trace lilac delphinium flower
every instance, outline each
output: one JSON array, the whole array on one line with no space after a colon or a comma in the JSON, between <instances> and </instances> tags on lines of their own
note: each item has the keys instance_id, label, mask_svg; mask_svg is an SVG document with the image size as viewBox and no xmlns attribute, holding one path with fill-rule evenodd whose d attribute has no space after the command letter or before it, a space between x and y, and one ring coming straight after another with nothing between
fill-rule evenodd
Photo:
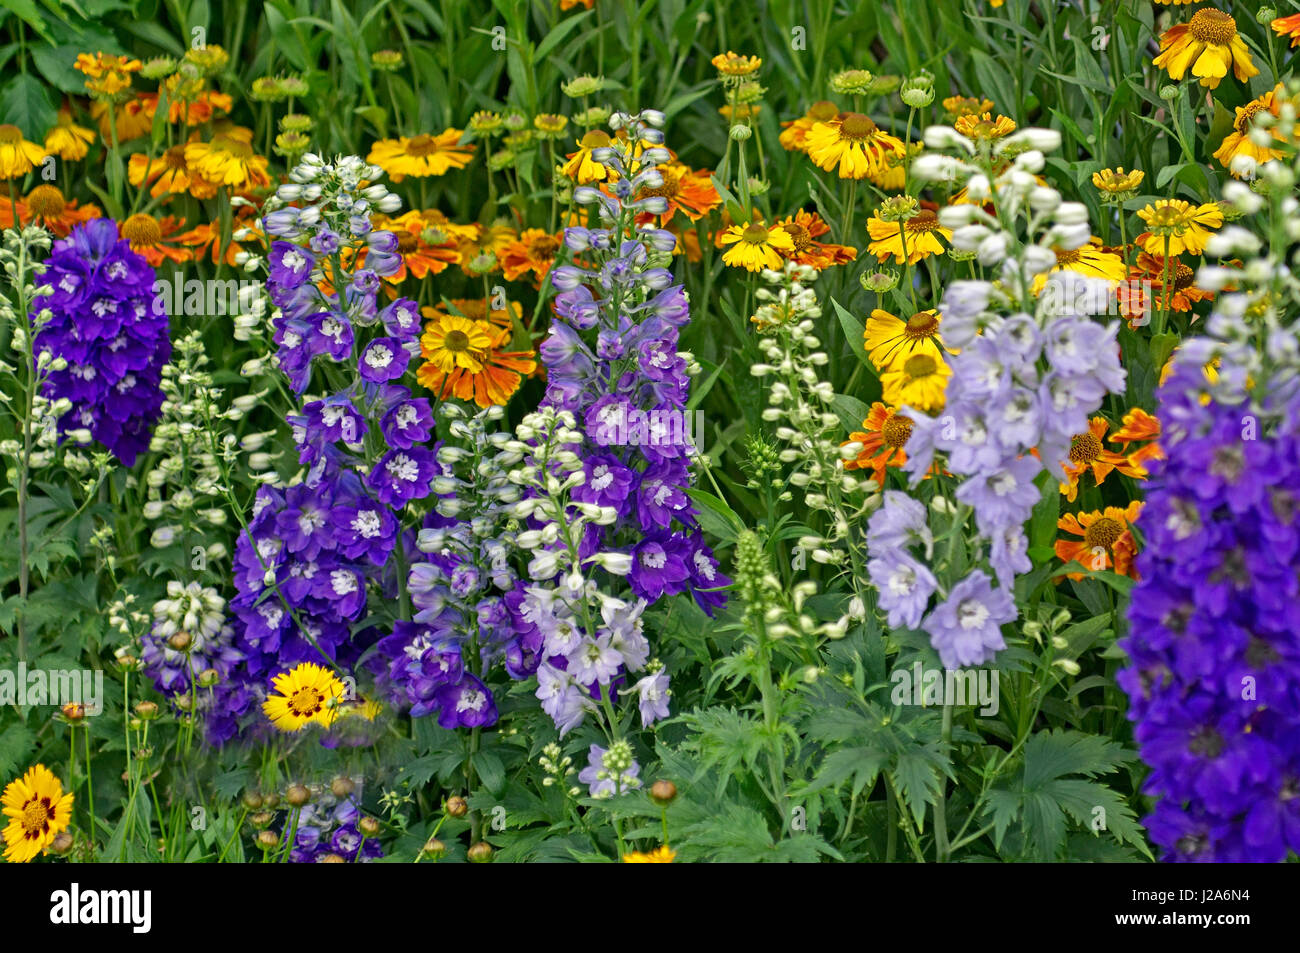
<instances>
[{"instance_id":1,"label":"lilac delphinium flower","mask_svg":"<svg viewBox=\"0 0 1300 953\"><path fill-rule=\"evenodd\" d=\"M588 764L578 775L578 780L589 786L590 796L594 798L609 798L640 788L639 767L632 754L630 746L624 741L616 741L608 749L592 744L589 749Z\"/></svg>"},{"instance_id":2,"label":"lilac delphinium flower","mask_svg":"<svg viewBox=\"0 0 1300 953\"><path fill-rule=\"evenodd\" d=\"M51 320L41 328L34 342L35 352L66 365L48 372L41 393L50 400L69 399L73 408L59 420L60 430L85 429L128 467L134 464L136 457L149 447L151 426L158 420L163 400L160 379L171 352L167 315L160 297L154 295L155 272L119 233L117 223L110 219L95 219L74 227L68 237L54 243L42 280L51 293L37 300L37 307L50 310Z\"/></svg>"},{"instance_id":3,"label":"lilac delphinium flower","mask_svg":"<svg viewBox=\"0 0 1300 953\"><path fill-rule=\"evenodd\" d=\"M1175 357L1173 371L1158 393L1164 458L1152 464L1144 510L1136 524L1146 538L1136 564L1140 576L1129 602L1130 634L1121 644L1132 661L1116 678L1128 695L1140 756L1153 769L1143 790L1159 799L1144 824L1169 861L1279 862L1300 851L1300 611L1300 583L1295 572L1300 520L1300 399L1272 382L1285 380L1221 347L1208 356L1203 341L1188 340ZM1209 359L1221 359L1219 385L1209 388L1203 369ZM1231 383L1250 376L1262 397L1252 400Z\"/></svg>"}]
</instances>

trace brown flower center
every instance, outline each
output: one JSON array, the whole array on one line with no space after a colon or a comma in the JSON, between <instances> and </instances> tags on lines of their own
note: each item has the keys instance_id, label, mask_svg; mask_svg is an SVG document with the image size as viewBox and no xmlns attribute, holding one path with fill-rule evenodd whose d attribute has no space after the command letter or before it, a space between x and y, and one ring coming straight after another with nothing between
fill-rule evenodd
<instances>
[{"instance_id":1,"label":"brown flower center","mask_svg":"<svg viewBox=\"0 0 1300 953\"><path fill-rule=\"evenodd\" d=\"M1235 120L1234 125L1236 132L1244 135L1248 133L1252 127L1253 122L1258 113L1264 110L1264 105L1258 101L1251 101L1243 107L1241 115Z\"/></svg>"},{"instance_id":2,"label":"brown flower center","mask_svg":"<svg viewBox=\"0 0 1300 953\"><path fill-rule=\"evenodd\" d=\"M922 354L917 354L908 358L904 363L903 368L904 372L909 378L917 379L929 376L935 373L937 365L934 359L928 355Z\"/></svg>"},{"instance_id":3,"label":"brown flower center","mask_svg":"<svg viewBox=\"0 0 1300 953\"><path fill-rule=\"evenodd\" d=\"M289 700L289 707L294 714L303 717L309 716L318 713L321 709L324 697L320 691L315 688L305 686L296 690Z\"/></svg>"},{"instance_id":4,"label":"brown flower center","mask_svg":"<svg viewBox=\"0 0 1300 953\"><path fill-rule=\"evenodd\" d=\"M1210 8L1205 8L1198 11L1192 18L1188 26L1189 33L1198 42L1217 45L1227 45L1237 36L1237 29L1233 17L1225 12Z\"/></svg>"},{"instance_id":5,"label":"brown flower center","mask_svg":"<svg viewBox=\"0 0 1300 953\"><path fill-rule=\"evenodd\" d=\"M1073 264L1079 262L1081 257L1081 253L1079 249L1064 250L1057 248L1053 248L1058 267Z\"/></svg>"},{"instance_id":6,"label":"brown flower center","mask_svg":"<svg viewBox=\"0 0 1300 953\"><path fill-rule=\"evenodd\" d=\"M1124 527L1118 520L1103 516L1091 524L1085 531L1084 538L1085 544L1090 549L1097 547L1101 547L1109 551L1124 532Z\"/></svg>"},{"instance_id":7,"label":"brown flower center","mask_svg":"<svg viewBox=\"0 0 1300 953\"><path fill-rule=\"evenodd\" d=\"M155 247L161 242L162 236L159 224L152 216L145 214L135 214L124 221L121 226L121 232L123 237L127 238L133 248L146 247Z\"/></svg>"},{"instance_id":8,"label":"brown flower center","mask_svg":"<svg viewBox=\"0 0 1300 953\"><path fill-rule=\"evenodd\" d=\"M877 127L873 120L863 114L850 112L845 115L841 122L840 129L841 138L857 142L863 141L874 137L877 131Z\"/></svg>"},{"instance_id":9,"label":"brown flower center","mask_svg":"<svg viewBox=\"0 0 1300 953\"><path fill-rule=\"evenodd\" d=\"M659 169L663 180L661 185L654 187L643 187L641 191L643 196L657 196L672 199L678 194L680 185L680 174L670 169Z\"/></svg>"},{"instance_id":10,"label":"brown flower center","mask_svg":"<svg viewBox=\"0 0 1300 953\"><path fill-rule=\"evenodd\" d=\"M611 142L610 137L602 131L597 129L587 132L583 137L580 144L583 149L591 150L592 149L610 146Z\"/></svg>"},{"instance_id":11,"label":"brown flower center","mask_svg":"<svg viewBox=\"0 0 1300 953\"><path fill-rule=\"evenodd\" d=\"M66 206L66 201L59 188L46 184L42 184L32 189L26 200L29 208L34 215L46 219L57 219L64 213Z\"/></svg>"},{"instance_id":12,"label":"brown flower center","mask_svg":"<svg viewBox=\"0 0 1300 953\"><path fill-rule=\"evenodd\" d=\"M1173 286L1175 291L1180 291L1190 287L1193 283L1195 275L1193 269L1181 262L1177 262L1173 279Z\"/></svg>"},{"instance_id":13,"label":"brown flower center","mask_svg":"<svg viewBox=\"0 0 1300 953\"><path fill-rule=\"evenodd\" d=\"M20 820L24 833L24 837L33 838L47 832L50 819L54 816L50 806L50 800L47 796L39 799L33 798L24 805Z\"/></svg>"},{"instance_id":14,"label":"brown flower center","mask_svg":"<svg viewBox=\"0 0 1300 953\"><path fill-rule=\"evenodd\" d=\"M936 230L939 226L936 214L928 209L921 211L916 215L906 221L904 227L907 232L914 233L926 233Z\"/></svg>"},{"instance_id":15,"label":"brown flower center","mask_svg":"<svg viewBox=\"0 0 1300 953\"><path fill-rule=\"evenodd\" d=\"M887 446L893 449L902 449L910 438L913 428L913 423L911 419L892 412L881 426L882 439Z\"/></svg>"},{"instance_id":16,"label":"brown flower center","mask_svg":"<svg viewBox=\"0 0 1300 953\"><path fill-rule=\"evenodd\" d=\"M0 124L0 144L13 145L22 142L22 132L15 124Z\"/></svg>"},{"instance_id":17,"label":"brown flower center","mask_svg":"<svg viewBox=\"0 0 1300 953\"><path fill-rule=\"evenodd\" d=\"M467 334L460 330L451 330L444 336L443 345L445 350L455 353L460 353L469 350L469 346L470 342Z\"/></svg>"},{"instance_id":18,"label":"brown flower center","mask_svg":"<svg viewBox=\"0 0 1300 953\"><path fill-rule=\"evenodd\" d=\"M1078 464L1087 464L1097 460L1103 449L1101 442L1097 436L1089 431L1072 437L1069 457L1072 462Z\"/></svg>"},{"instance_id":19,"label":"brown flower center","mask_svg":"<svg viewBox=\"0 0 1300 953\"><path fill-rule=\"evenodd\" d=\"M811 237L807 229L796 223L786 223L781 226L793 242L794 248L797 253L806 250L812 243Z\"/></svg>"},{"instance_id":20,"label":"brown flower center","mask_svg":"<svg viewBox=\"0 0 1300 953\"><path fill-rule=\"evenodd\" d=\"M756 245L761 245L767 242L769 235L769 230L761 224L755 223L750 223L744 230L742 234L743 241L749 244Z\"/></svg>"},{"instance_id":21,"label":"brown flower center","mask_svg":"<svg viewBox=\"0 0 1300 953\"><path fill-rule=\"evenodd\" d=\"M548 260L554 258L560 247L560 243L554 238L550 236L543 236L532 241L529 247L529 257L535 260Z\"/></svg>"},{"instance_id":22,"label":"brown flower center","mask_svg":"<svg viewBox=\"0 0 1300 953\"><path fill-rule=\"evenodd\" d=\"M406 147L406 153L412 156L423 157L437 152L439 147L436 140L428 134L420 134L408 140Z\"/></svg>"},{"instance_id":23,"label":"brown flower center","mask_svg":"<svg viewBox=\"0 0 1300 953\"><path fill-rule=\"evenodd\" d=\"M163 154L161 159L166 169L171 170L183 170L187 167L185 157L185 145L179 145L168 148Z\"/></svg>"},{"instance_id":24,"label":"brown flower center","mask_svg":"<svg viewBox=\"0 0 1300 953\"><path fill-rule=\"evenodd\" d=\"M904 335L911 340L917 340L933 338L938 333L939 321L936 315L928 312L917 312L907 320Z\"/></svg>"}]
</instances>

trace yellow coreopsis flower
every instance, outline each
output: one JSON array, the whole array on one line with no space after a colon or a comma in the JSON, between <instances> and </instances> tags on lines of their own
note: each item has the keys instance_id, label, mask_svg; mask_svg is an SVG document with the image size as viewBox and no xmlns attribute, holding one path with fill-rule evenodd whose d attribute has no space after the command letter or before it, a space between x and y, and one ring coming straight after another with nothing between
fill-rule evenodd
<instances>
[{"instance_id":1,"label":"yellow coreopsis flower","mask_svg":"<svg viewBox=\"0 0 1300 953\"><path fill-rule=\"evenodd\" d=\"M1237 80L1243 83L1260 72L1252 61L1248 47L1239 35L1233 16L1214 8L1203 8L1195 13L1189 22L1172 25L1160 38L1161 53L1152 61L1154 66L1165 69L1173 80L1182 80L1189 70L1204 86L1214 90L1231 69Z\"/></svg>"},{"instance_id":2,"label":"yellow coreopsis flower","mask_svg":"<svg viewBox=\"0 0 1300 953\"><path fill-rule=\"evenodd\" d=\"M10 820L2 832L6 846L4 857L8 862L25 863L49 847L59 833L70 825L74 797L72 793L64 794L59 779L42 764L36 764L25 775L7 785L0 799L4 814Z\"/></svg>"},{"instance_id":3,"label":"yellow coreopsis flower","mask_svg":"<svg viewBox=\"0 0 1300 953\"><path fill-rule=\"evenodd\" d=\"M674 851L665 844L649 852L629 852L624 854L622 859L624 863L672 863L676 855Z\"/></svg>"},{"instance_id":4,"label":"yellow coreopsis flower","mask_svg":"<svg viewBox=\"0 0 1300 953\"><path fill-rule=\"evenodd\" d=\"M340 703L344 700L346 692L344 685L330 670L312 663L301 663L290 671L276 676L272 680L273 693L262 704L263 711L278 730L295 733L312 722L328 727L338 715Z\"/></svg>"}]
</instances>

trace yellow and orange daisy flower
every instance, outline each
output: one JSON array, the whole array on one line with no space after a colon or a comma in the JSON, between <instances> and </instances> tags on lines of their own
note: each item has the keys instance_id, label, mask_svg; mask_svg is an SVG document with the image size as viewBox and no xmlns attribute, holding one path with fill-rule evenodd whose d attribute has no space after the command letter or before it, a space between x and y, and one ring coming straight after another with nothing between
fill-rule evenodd
<instances>
[{"instance_id":1,"label":"yellow and orange daisy flower","mask_svg":"<svg viewBox=\"0 0 1300 953\"><path fill-rule=\"evenodd\" d=\"M520 237L514 228L506 224L497 223L486 226L476 223L470 223L464 232L458 234L457 250L461 269L465 274L476 277L484 273L492 273L501 269L500 261L507 251ZM486 254L491 255L493 264L486 272L473 270L470 263Z\"/></svg>"},{"instance_id":2,"label":"yellow and orange daisy flower","mask_svg":"<svg viewBox=\"0 0 1300 953\"><path fill-rule=\"evenodd\" d=\"M1016 130L1016 123L1010 118L1000 114L995 117L988 111L977 115L973 114L959 116L954 122L954 128L960 133L968 138L976 140L991 140L1003 138Z\"/></svg>"},{"instance_id":3,"label":"yellow and orange daisy flower","mask_svg":"<svg viewBox=\"0 0 1300 953\"><path fill-rule=\"evenodd\" d=\"M788 254L794 251L794 241L785 229L775 226L768 227L760 221L753 221L742 226L733 224L720 235L720 244L732 246L723 253L723 262L730 267L742 267L751 272L756 272L764 269L779 270L783 263L782 254Z\"/></svg>"},{"instance_id":4,"label":"yellow and orange daisy flower","mask_svg":"<svg viewBox=\"0 0 1300 953\"><path fill-rule=\"evenodd\" d=\"M59 833L67 829L71 823L74 795L70 792L65 794L59 779L42 764L36 764L21 777L9 783L0 797L3 813L9 820L2 833L6 846L4 853L5 861L12 863L26 863L50 847Z\"/></svg>"},{"instance_id":5,"label":"yellow and orange daisy flower","mask_svg":"<svg viewBox=\"0 0 1300 953\"><path fill-rule=\"evenodd\" d=\"M905 405L926 413L933 414L942 409L945 402L946 386L953 372L946 361L929 353L917 352L908 357L901 359L883 371L880 378L885 401L896 406Z\"/></svg>"},{"instance_id":6,"label":"yellow and orange daisy flower","mask_svg":"<svg viewBox=\"0 0 1300 953\"><path fill-rule=\"evenodd\" d=\"M143 65L140 60L118 55L98 52L94 54L82 53L77 55L73 68L87 76L84 82L86 90L93 95L102 97L115 98L130 88L133 75L141 70Z\"/></svg>"},{"instance_id":7,"label":"yellow and orange daisy flower","mask_svg":"<svg viewBox=\"0 0 1300 953\"><path fill-rule=\"evenodd\" d=\"M942 100L941 104L948 118L953 121L965 116L981 116L985 114L991 114L994 108L994 103L986 98L951 96Z\"/></svg>"},{"instance_id":8,"label":"yellow and orange daisy flower","mask_svg":"<svg viewBox=\"0 0 1300 953\"><path fill-rule=\"evenodd\" d=\"M649 852L641 852L631 851L624 854L622 859L623 863L671 863L677 854L665 844Z\"/></svg>"},{"instance_id":9,"label":"yellow and orange daisy flower","mask_svg":"<svg viewBox=\"0 0 1300 953\"><path fill-rule=\"evenodd\" d=\"M576 141L577 151L568 155L561 171L565 176L579 185L585 185L595 182L604 181L612 175L611 170L606 166L595 161L592 155L593 151L600 148L607 148L612 144L608 134L598 128L587 132L581 139Z\"/></svg>"},{"instance_id":10,"label":"yellow and orange daisy flower","mask_svg":"<svg viewBox=\"0 0 1300 953\"><path fill-rule=\"evenodd\" d=\"M449 128L439 135L421 134L411 138L403 137L381 140L374 143L366 160L379 166L397 183L408 175L418 178L443 175L450 170L466 168L473 156L474 144L461 144L463 130Z\"/></svg>"},{"instance_id":11,"label":"yellow and orange daisy flower","mask_svg":"<svg viewBox=\"0 0 1300 953\"><path fill-rule=\"evenodd\" d=\"M452 396L465 401L473 400L480 407L506 404L521 385L524 377L532 374L537 367L534 351L505 351L512 337L511 329L488 321L426 309L424 313L431 318L421 339L421 352L426 362L417 370L417 381L444 399Z\"/></svg>"},{"instance_id":12,"label":"yellow and orange daisy flower","mask_svg":"<svg viewBox=\"0 0 1300 953\"><path fill-rule=\"evenodd\" d=\"M1140 252L1134 266L1129 270L1128 279L1117 287L1117 300L1121 312L1133 327L1136 322L1157 310L1165 311L1190 312L1195 303L1214 299L1214 293L1195 287L1195 271L1173 255L1169 263L1169 289L1165 289L1165 261L1158 255Z\"/></svg>"},{"instance_id":13,"label":"yellow and orange daisy flower","mask_svg":"<svg viewBox=\"0 0 1300 953\"><path fill-rule=\"evenodd\" d=\"M1057 263L1046 273L1041 273L1035 276L1031 286L1032 294L1040 294L1051 273L1064 270L1071 271L1091 278L1105 280L1115 285L1123 281L1128 274L1123 257L1103 246L1098 238L1092 237L1089 242L1075 249L1053 248Z\"/></svg>"},{"instance_id":14,"label":"yellow and orange daisy flower","mask_svg":"<svg viewBox=\"0 0 1300 953\"><path fill-rule=\"evenodd\" d=\"M213 120L218 113L229 113L233 105L232 96L212 90L203 90L188 98L176 91L179 84L183 81L178 74L167 81L164 85L168 90L168 122L190 126L198 126ZM158 98L157 94L144 94L153 97L155 111Z\"/></svg>"},{"instance_id":15,"label":"yellow and orange daisy flower","mask_svg":"<svg viewBox=\"0 0 1300 953\"><path fill-rule=\"evenodd\" d=\"M917 312L905 321L883 310L875 309L866 320L864 331L864 344L868 357L877 369L883 371L895 368L913 356L919 354L928 355L941 363L944 359L945 349L941 335L941 316L933 309Z\"/></svg>"},{"instance_id":16,"label":"yellow and orange daisy flower","mask_svg":"<svg viewBox=\"0 0 1300 953\"><path fill-rule=\"evenodd\" d=\"M798 263L821 271L826 268L854 261L857 256L857 250L850 246L819 242L817 238L830 232L832 228L815 212L810 212L800 209L794 215L777 221L773 227L784 230L791 239L794 249L785 253L785 257Z\"/></svg>"},{"instance_id":17,"label":"yellow and orange daisy flower","mask_svg":"<svg viewBox=\"0 0 1300 953\"><path fill-rule=\"evenodd\" d=\"M905 156L906 149L902 141L878 128L873 120L859 113L849 112L827 121L815 123L806 135L806 151L813 162L826 171L837 169L840 178L862 179L873 173L879 174L883 167L886 155Z\"/></svg>"},{"instance_id":18,"label":"yellow and orange daisy flower","mask_svg":"<svg viewBox=\"0 0 1300 953\"><path fill-rule=\"evenodd\" d=\"M1119 574L1138 579L1135 564L1136 546L1130 528L1140 513L1143 503L1134 499L1125 508L1107 507L1102 510L1062 516L1058 521L1058 529L1080 538L1076 539L1058 539L1053 546L1057 557L1067 564L1075 560L1088 570L1099 571L1112 569ZM1068 573L1069 578L1076 581L1085 577L1082 573Z\"/></svg>"},{"instance_id":19,"label":"yellow and orange daisy flower","mask_svg":"<svg viewBox=\"0 0 1300 953\"><path fill-rule=\"evenodd\" d=\"M73 122L71 111L66 106L58 110L58 122L47 132L44 142L45 151L49 154L56 155L65 161L79 161L87 155L90 146L95 140L94 132Z\"/></svg>"},{"instance_id":20,"label":"yellow and orange daisy flower","mask_svg":"<svg viewBox=\"0 0 1300 953\"><path fill-rule=\"evenodd\" d=\"M839 114L839 108L832 102L823 100L813 103L802 117L781 123L783 130L779 136L779 142L786 151L807 152L807 134L818 122L827 122L836 118Z\"/></svg>"},{"instance_id":21,"label":"yellow and orange daisy flower","mask_svg":"<svg viewBox=\"0 0 1300 953\"><path fill-rule=\"evenodd\" d=\"M1282 87L1279 83L1275 88L1266 92L1243 106L1236 107L1233 128L1213 154L1216 159L1236 177L1243 177L1242 173L1232 170L1232 161L1240 156L1247 157L1258 165L1284 156L1283 150L1271 146L1260 146L1253 141L1250 134L1256 118L1260 113L1266 112L1276 116L1280 114ZM1269 131L1274 142L1285 143L1285 139L1275 128Z\"/></svg>"},{"instance_id":22,"label":"yellow and orange daisy flower","mask_svg":"<svg viewBox=\"0 0 1300 953\"><path fill-rule=\"evenodd\" d=\"M1238 33L1235 21L1230 14L1207 6L1197 11L1187 23L1173 24L1160 38L1160 52L1153 60L1153 66L1165 69L1173 80L1182 80L1189 71L1204 87L1215 89L1230 70L1241 83L1260 73L1252 61L1248 47Z\"/></svg>"},{"instance_id":23,"label":"yellow and orange daisy flower","mask_svg":"<svg viewBox=\"0 0 1300 953\"><path fill-rule=\"evenodd\" d=\"M1139 210L1137 214L1148 225L1148 230L1137 237L1136 242L1149 254L1176 256L1186 251L1194 255L1202 255L1211 230L1221 227L1224 220L1221 206L1213 202L1195 206L1181 199L1162 199Z\"/></svg>"},{"instance_id":24,"label":"yellow and orange daisy flower","mask_svg":"<svg viewBox=\"0 0 1300 953\"><path fill-rule=\"evenodd\" d=\"M721 198L713 184L710 172L703 170L694 171L681 162L673 161L659 167L663 182L658 186L645 186L637 191L637 199L657 196L665 199L668 204L665 212L657 216L660 223L668 223L679 211L691 221L696 221L721 204ZM646 215L637 218L649 220L656 216Z\"/></svg>"},{"instance_id":25,"label":"yellow and orange daisy flower","mask_svg":"<svg viewBox=\"0 0 1300 953\"><path fill-rule=\"evenodd\" d=\"M115 120L116 140L121 143L150 134L157 104L157 94L141 94L115 106L112 111ZM102 140L108 142L112 140L113 134L110 129L109 120L110 111L107 103L99 100L92 102L90 109L91 118L97 123Z\"/></svg>"},{"instance_id":26,"label":"yellow and orange daisy flower","mask_svg":"<svg viewBox=\"0 0 1300 953\"><path fill-rule=\"evenodd\" d=\"M44 161L48 153L44 147L25 139L21 129L14 124L0 124L0 179L8 180L23 177Z\"/></svg>"},{"instance_id":27,"label":"yellow and orange daisy flower","mask_svg":"<svg viewBox=\"0 0 1300 953\"><path fill-rule=\"evenodd\" d=\"M545 278L562 248L562 237L539 228L526 229L504 251L500 258L505 279L512 281L531 273L539 284Z\"/></svg>"},{"instance_id":28,"label":"yellow and orange daisy flower","mask_svg":"<svg viewBox=\"0 0 1300 953\"><path fill-rule=\"evenodd\" d=\"M867 249L880 260L886 262L892 255L900 265L906 261L910 266L931 255L944 254L944 241L951 241L952 231L939 224L936 212L924 208L914 216L902 221L890 222L880 218L878 210L867 221L867 230L871 240Z\"/></svg>"},{"instance_id":29,"label":"yellow and orange daisy flower","mask_svg":"<svg viewBox=\"0 0 1300 953\"><path fill-rule=\"evenodd\" d=\"M1270 25L1273 30L1281 36L1291 40L1290 46L1293 48L1300 44L1300 13L1279 17L1271 21Z\"/></svg>"},{"instance_id":30,"label":"yellow and orange daisy flower","mask_svg":"<svg viewBox=\"0 0 1300 953\"><path fill-rule=\"evenodd\" d=\"M1163 459L1165 455L1158 442L1161 430L1159 419L1140 408L1132 408L1122 418L1121 427L1110 433L1109 440L1121 444L1130 462L1140 467L1145 471L1147 461L1155 459ZM1139 448L1131 451L1130 444L1145 443Z\"/></svg>"},{"instance_id":31,"label":"yellow and orange daisy flower","mask_svg":"<svg viewBox=\"0 0 1300 953\"><path fill-rule=\"evenodd\" d=\"M913 423L911 419L877 401L872 404L868 416L863 422L863 430L851 432L846 443L853 442L861 444L862 448L855 458L843 462L846 469L872 470L872 477L879 486L884 487L887 469L901 467L907 460L905 446L912 433Z\"/></svg>"},{"instance_id":32,"label":"yellow and orange daisy flower","mask_svg":"<svg viewBox=\"0 0 1300 953\"><path fill-rule=\"evenodd\" d=\"M214 135L210 142L192 141L185 146L185 159L192 175L200 177L219 187L229 187L237 193L269 188L268 159L256 154L252 146L252 130L245 127L232 126Z\"/></svg>"},{"instance_id":33,"label":"yellow and orange daisy flower","mask_svg":"<svg viewBox=\"0 0 1300 953\"><path fill-rule=\"evenodd\" d=\"M156 159L140 152L133 154L128 161L128 181L137 188L151 183L150 195L155 198L168 194L189 194L200 200L216 196L217 186L203 177L191 173L186 157L186 144L178 144L165 150ZM191 137L191 142L199 142L199 135L196 131Z\"/></svg>"},{"instance_id":34,"label":"yellow and orange daisy flower","mask_svg":"<svg viewBox=\"0 0 1300 953\"><path fill-rule=\"evenodd\" d=\"M752 75L761 67L762 59L758 57L737 54L729 50L724 54L719 54L713 57L711 62L714 67L721 75L729 77L743 77Z\"/></svg>"},{"instance_id":35,"label":"yellow and orange daisy flower","mask_svg":"<svg viewBox=\"0 0 1300 953\"><path fill-rule=\"evenodd\" d=\"M384 279L395 285L410 275L422 280L431 275L435 275L460 262L459 242L461 238L473 236L473 229L465 226L453 225L437 210L411 210L397 217L375 216L374 227L391 231L397 236L403 263L396 272Z\"/></svg>"},{"instance_id":36,"label":"yellow and orange daisy flower","mask_svg":"<svg viewBox=\"0 0 1300 953\"><path fill-rule=\"evenodd\" d=\"M57 237L66 237L74 227L88 220L101 217L101 210L94 205L78 206L77 200L68 200L56 186L44 183L33 188L27 196L14 203L0 197L0 228L15 228L14 214L16 210L18 224L23 225L34 223L42 225Z\"/></svg>"},{"instance_id":37,"label":"yellow and orange daisy flower","mask_svg":"<svg viewBox=\"0 0 1300 953\"><path fill-rule=\"evenodd\" d=\"M137 213L124 220L119 227L121 236L129 240L132 250L142 255L155 269L168 260L177 263L193 260L194 252L191 247L177 244L180 237L178 233L185 223L172 215L157 219L147 214Z\"/></svg>"},{"instance_id":38,"label":"yellow and orange daisy flower","mask_svg":"<svg viewBox=\"0 0 1300 953\"><path fill-rule=\"evenodd\" d=\"M1091 471L1096 484L1100 486L1113 470L1140 480L1146 477L1145 469L1125 455L1106 450L1104 444L1109 426L1103 417L1098 416L1091 419L1088 430L1072 437L1068 461L1063 462L1066 481L1059 484L1060 492L1072 503L1077 497L1080 477L1086 472Z\"/></svg>"}]
</instances>

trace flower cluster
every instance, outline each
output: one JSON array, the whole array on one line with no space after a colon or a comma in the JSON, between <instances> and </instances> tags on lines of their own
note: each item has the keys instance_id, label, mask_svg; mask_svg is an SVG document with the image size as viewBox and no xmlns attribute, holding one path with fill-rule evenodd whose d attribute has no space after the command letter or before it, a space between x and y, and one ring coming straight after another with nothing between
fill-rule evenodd
<instances>
[{"instance_id":1,"label":"flower cluster","mask_svg":"<svg viewBox=\"0 0 1300 953\"><path fill-rule=\"evenodd\" d=\"M482 677L498 659L512 678L524 679L536 671L538 646L535 632L519 634L511 609L517 610L521 594L509 559L514 547L512 504L521 499L521 490L509 480L507 468L520 461L520 453L504 449L511 435L490 430L490 423L501 419L504 411L495 405L470 417L456 404L442 404L439 413L450 422L450 433L466 446L440 445L435 452L440 471L433 484L438 499L417 540L427 559L410 567L408 589L415 613L410 621L399 620L378 646L387 666L384 675L395 701L409 708L414 717L436 712L443 728L491 726L498 719L495 698Z\"/></svg>"},{"instance_id":2,"label":"flower cluster","mask_svg":"<svg viewBox=\"0 0 1300 953\"><path fill-rule=\"evenodd\" d=\"M1056 249L1075 249L1087 243L1090 233L1086 210L1036 181L1045 159L1039 148L1052 147L1059 137L1045 130L1028 130L1002 140L996 148L1014 156L998 174L987 146L971 163L939 154L920 157L916 171L925 176L964 182L971 197L993 197L1003 216L1027 217L1028 244L979 205L949 206L940 219L953 227L953 246L975 252L983 265L1000 269L1000 281L956 281L947 286L940 309L944 346L962 349L948 358L953 376L945 389L943 414L935 417L909 406L902 408L912 425L903 469L918 483L942 454L943 470L961 479L953 494L963 508L955 517L960 523L971 511L998 585L980 568L951 583L945 598L928 616L919 617L938 582L901 548L873 549L873 581L881 590L880 605L896 619L920 622L947 668L989 661L1003 643L997 627L1018 614L1009 593L1016 575L1031 569L1024 525L1043 493L1037 481L1044 469L1065 480L1065 466L1088 431L1089 418L1107 393L1122 392L1125 378L1116 343L1117 328L1091 320L1109 301L1107 284L1058 267ZM891 531L917 532L927 516L895 502L874 518ZM927 142L956 147L974 157L978 147L953 129L931 127Z\"/></svg>"},{"instance_id":3,"label":"flower cluster","mask_svg":"<svg viewBox=\"0 0 1300 953\"><path fill-rule=\"evenodd\" d=\"M72 402L72 411L60 419L61 429L84 428L128 467L150 444L150 430L162 407L161 375L171 351L167 315L153 293L154 272L145 259L132 251L113 220L99 219L84 223L54 245L43 278L50 292L42 301L53 317L37 334L36 349L67 364L49 373L43 392L50 399L66 398Z\"/></svg>"},{"instance_id":4,"label":"flower cluster","mask_svg":"<svg viewBox=\"0 0 1300 953\"><path fill-rule=\"evenodd\" d=\"M666 199L654 194L634 199L638 191L661 184L669 152L662 147L662 114L648 110L634 116L615 114L610 125L624 135L593 151L593 160L610 170L610 195L588 185L575 189L575 202L595 206L604 228L571 227L565 231L565 246L586 262L554 267L550 278L558 290L555 320L540 351L549 382L542 407L562 410L579 422L586 436L576 449L584 478L573 490L574 501L611 510L616 516L608 522L591 524L577 551L583 559L601 550L631 546L628 580L635 597L649 603L689 588L702 608L710 613L725 601L716 590L728 584L701 535L687 491L691 482L689 462L694 450L688 425L689 355L677 351L679 329L689 321L689 301L664 265L677 239L667 231L637 224L638 216L666 212Z\"/></svg>"}]
</instances>

